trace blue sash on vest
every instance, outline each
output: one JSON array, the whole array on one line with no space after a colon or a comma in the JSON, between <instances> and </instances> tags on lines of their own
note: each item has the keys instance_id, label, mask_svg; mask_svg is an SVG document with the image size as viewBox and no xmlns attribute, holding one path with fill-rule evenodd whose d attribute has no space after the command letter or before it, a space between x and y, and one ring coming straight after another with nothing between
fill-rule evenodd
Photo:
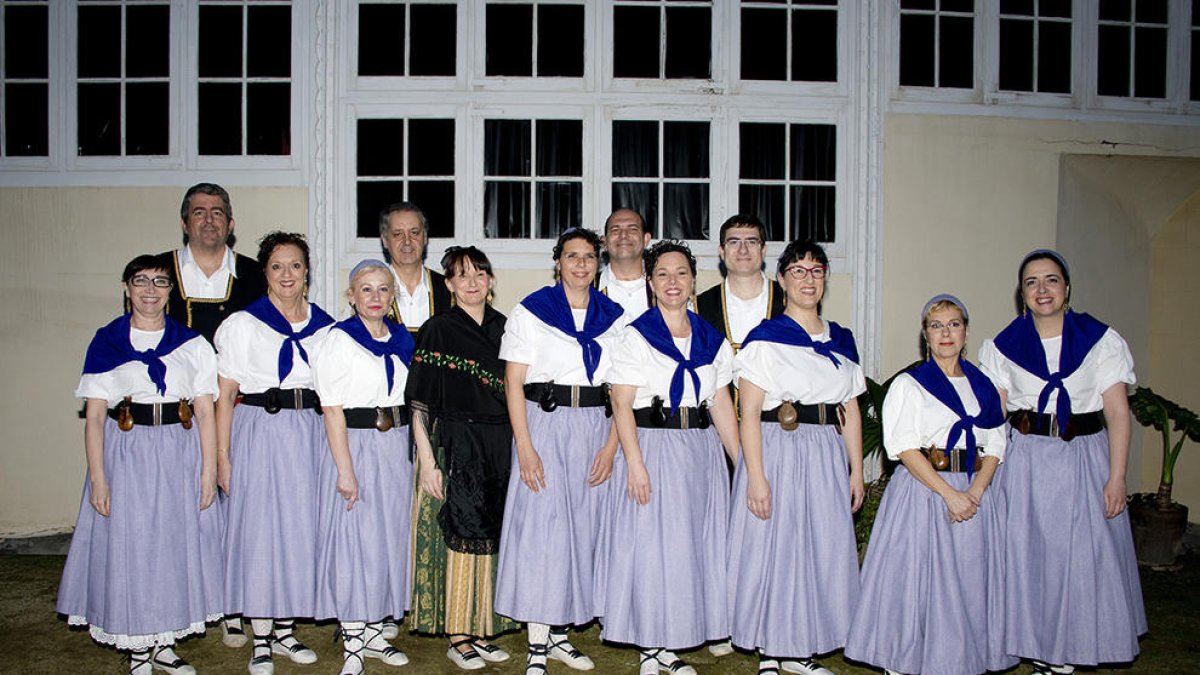
<instances>
[{"instance_id":1,"label":"blue sash on vest","mask_svg":"<svg viewBox=\"0 0 1200 675\"><path fill-rule=\"evenodd\" d=\"M532 293L522 300L521 304L544 323L575 339L581 346L585 371L590 383L599 364L602 350L596 338L610 328L623 313L623 309L616 303L594 288L588 287L589 299L582 330L576 330L573 315L562 284L544 287Z\"/></svg>"},{"instance_id":2,"label":"blue sash on vest","mask_svg":"<svg viewBox=\"0 0 1200 675\"><path fill-rule=\"evenodd\" d=\"M652 347L678 364L673 374L669 388L670 414L675 414L681 402L684 388L684 372L690 373L697 400L700 400L700 383L697 368L712 364L725 338L724 334L691 311L687 312L691 330L690 353L686 359L679 350L658 308L651 308L629 324L641 334Z\"/></svg>"},{"instance_id":3,"label":"blue sash on vest","mask_svg":"<svg viewBox=\"0 0 1200 675\"><path fill-rule=\"evenodd\" d=\"M965 434L965 444L968 452L964 453L966 470L969 477L975 469L975 449L978 445L973 428L992 429L1002 426L1005 421L1004 410L996 387L992 381L970 362L960 357L959 363L980 406L980 412L974 416L968 415L959 393L934 360L929 360L908 372L923 388L960 418L951 426L943 447L948 451L954 448L960 436Z\"/></svg>"},{"instance_id":4,"label":"blue sash on vest","mask_svg":"<svg viewBox=\"0 0 1200 675\"><path fill-rule=\"evenodd\" d=\"M309 363L309 356L300 341L311 336L321 329L333 323L333 319L317 305L309 303L309 321L300 331L296 331L265 294L246 307L246 311L285 338L278 355L278 371L280 385L293 370L294 351L298 351L304 362Z\"/></svg>"},{"instance_id":5,"label":"blue sash on vest","mask_svg":"<svg viewBox=\"0 0 1200 675\"><path fill-rule=\"evenodd\" d=\"M360 345L374 355L383 358L388 384L389 395L394 388L395 378L395 367L390 356L397 356L406 367L411 364L415 344L411 335L404 326L384 318L384 323L390 333L388 340L380 341L374 338L358 316L354 315L334 325L334 329L341 329Z\"/></svg>"},{"instance_id":6,"label":"blue sash on vest","mask_svg":"<svg viewBox=\"0 0 1200 675\"><path fill-rule=\"evenodd\" d=\"M165 377L167 368L162 358L198 334L164 315L164 333L158 345L145 351L138 351L133 347L130 336L131 326L131 314L124 314L98 330L88 348L83 369L83 374L96 374L108 372L128 362L137 361L146 364L149 376L160 395L165 395L166 387Z\"/></svg>"},{"instance_id":7,"label":"blue sash on vest","mask_svg":"<svg viewBox=\"0 0 1200 675\"><path fill-rule=\"evenodd\" d=\"M824 342L813 340L806 330L793 319L785 314L781 314L773 318L762 322L750 332L742 343L741 349L745 350L753 341L763 341L808 348L832 361L835 367L840 367L839 361L833 356L836 353L855 363L859 363L859 357L852 332L829 320L829 340Z\"/></svg>"}]
</instances>

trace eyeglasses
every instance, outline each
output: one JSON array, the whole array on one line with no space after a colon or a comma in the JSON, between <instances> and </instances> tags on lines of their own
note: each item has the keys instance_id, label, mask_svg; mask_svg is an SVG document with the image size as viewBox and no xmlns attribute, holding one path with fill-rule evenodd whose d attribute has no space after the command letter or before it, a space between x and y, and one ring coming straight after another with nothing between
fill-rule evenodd
<instances>
[{"instance_id":1,"label":"eyeglasses","mask_svg":"<svg viewBox=\"0 0 1200 675\"><path fill-rule=\"evenodd\" d=\"M725 241L723 245L728 248L752 248L760 246L764 243L760 238L730 238Z\"/></svg>"},{"instance_id":2,"label":"eyeglasses","mask_svg":"<svg viewBox=\"0 0 1200 675\"><path fill-rule=\"evenodd\" d=\"M944 323L939 321L932 321L927 324L927 329L933 332L938 333L942 332L947 329L951 332L957 332L962 330L965 326L964 321L955 319Z\"/></svg>"},{"instance_id":3,"label":"eyeglasses","mask_svg":"<svg viewBox=\"0 0 1200 675\"><path fill-rule=\"evenodd\" d=\"M785 268L784 273L795 280L801 280L809 276L816 280L820 280L825 278L827 271L827 266L821 265L814 267L807 267L797 264Z\"/></svg>"},{"instance_id":4,"label":"eyeglasses","mask_svg":"<svg viewBox=\"0 0 1200 675\"><path fill-rule=\"evenodd\" d=\"M157 276L151 277L139 274L134 276L130 280L130 284L135 287L146 287L152 285L157 288L169 288L173 285L171 279L166 276Z\"/></svg>"}]
</instances>

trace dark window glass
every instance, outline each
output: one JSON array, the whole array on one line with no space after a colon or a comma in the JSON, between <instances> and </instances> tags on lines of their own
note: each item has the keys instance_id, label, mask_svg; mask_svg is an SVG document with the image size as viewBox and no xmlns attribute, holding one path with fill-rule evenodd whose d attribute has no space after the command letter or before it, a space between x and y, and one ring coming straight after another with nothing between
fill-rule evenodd
<instances>
[{"instance_id":1,"label":"dark window glass","mask_svg":"<svg viewBox=\"0 0 1200 675\"><path fill-rule=\"evenodd\" d=\"M170 68L170 8L166 5L137 6L131 5L126 7L126 37L125 41L126 57L125 65L127 77L137 78L144 77L168 77Z\"/></svg>"},{"instance_id":2,"label":"dark window glass","mask_svg":"<svg viewBox=\"0 0 1200 675\"><path fill-rule=\"evenodd\" d=\"M1132 11L1131 0L1100 0L1099 15L1099 20L1122 21L1128 21L1132 19Z\"/></svg>"},{"instance_id":3,"label":"dark window glass","mask_svg":"<svg viewBox=\"0 0 1200 675\"><path fill-rule=\"evenodd\" d=\"M291 24L291 8L287 6L252 6L248 6L247 26L247 75L251 77L289 77L291 70L290 52Z\"/></svg>"},{"instance_id":4,"label":"dark window glass","mask_svg":"<svg viewBox=\"0 0 1200 675\"><path fill-rule=\"evenodd\" d=\"M785 193L785 187L781 185L740 185L739 190L739 212L754 215L763 222L767 230L768 239L774 241L786 241L788 237L785 231L786 222L784 201Z\"/></svg>"},{"instance_id":5,"label":"dark window glass","mask_svg":"<svg viewBox=\"0 0 1200 675\"><path fill-rule=\"evenodd\" d=\"M357 176L399 176L404 174L403 160L404 156L404 121L400 119L359 119L357 123Z\"/></svg>"},{"instance_id":6,"label":"dark window glass","mask_svg":"<svg viewBox=\"0 0 1200 675\"><path fill-rule=\"evenodd\" d=\"M614 183L612 187L612 197L611 210L622 208L632 209L643 216L645 222L649 224L649 228L653 230L658 220L658 198L657 185L653 183Z\"/></svg>"},{"instance_id":7,"label":"dark window glass","mask_svg":"<svg viewBox=\"0 0 1200 675\"><path fill-rule=\"evenodd\" d=\"M790 179L797 180L832 181L836 179L836 129L835 125L793 124L791 128L792 142L791 146Z\"/></svg>"},{"instance_id":8,"label":"dark window glass","mask_svg":"<svg viewBox=\"0 0 1200 675\"><path fill-rule=\"evenodd\" d=\"M658 158L658 123L650 121L613 121L613 175L620 177L657 177L659 169Z\"/></svg>"},{"instance_id":9,"label":"dark window glass","mask_svg":"<svg viewBox=\"0 0 1200 675\"><path fill-rule=\"evenodd\" d=\"M969 13L974 11L974 0L941 0L941 11L946 12L954 12Z\"/></svg>"},{"instance_id":10,"label":"dark window glass","mask_svg":"<svg viewBox=\"0 0 1200 675\"><path fill-rule=\"evenodd\" d=\"M1166 92L1167 29L1162 28L1137 27L1135 32L1134 77L1134 96L1149 98L1165 98Z\"/></svg>"},{"instance_id":11,"label":"dark window glass","mask_svg":"<svg viewBox=\"0 0 1200 675\"><path fill-rule=\"evenodd\" d=\"M706 7L668 7L666 11L667 35L665 73L665 78L692 78L705 79L710 77L711 69L711 10Z\"/></svg>"},{"instance_id":12,"label":"dark window glass","mask_svg":"<svg viewBox=\"0 0 1200 675\"><path fill-rule=\"evenodd\" d=\"M358 75L363 76L403 76L406 32L405 5L363 4L358 7L359 30L357 43L358 55Z\"/></svg>"},{"instance_id":13,"label":"dark window glass","mask_svg":"<svg viewBox=\"0 0 1200 675\"><path fill-rule=\"evenodd\" d=\"M1038 59L1038 90L1043 92L1062 93L1071 93L1071 60L1072 56L1071 33L1071 24L1059 22L1039 22Z\"/></svg>"},{"instance_id":14,"label":"dark window glass","mask_svg":"<svg viewBox=\"0 0 1200 675\"><path fill-rule=\"evenodd\" d=\"M950 88L972 88L974 84L973 59L974 21L972 17L944 16L940 18L939 64L940 69L938 86Z\"/></svg>"},{"instance_id":15,"label":"dark window glass","mask_svg":"<svg viewBox=\"0 0 1200 675\"><path fill-rule=\"evenodd\" d=\"M578 183L559 182L561 183L537 183L538 194L536 212L536 238L555 238L563 231L569 228L582 226L582 185Z\"/></svg>"},{"instance_id":16,"label":"dark window glass","mask_svg":"<svg viewBox=\"0 0 1200 675\"><path fill-rule=\"evenodd\" d=\"M797 81L814 81L835 82L837 78L837 12L823 10L819 11L792 11L792 80Z\"/></svg>"},{"instance_id":17,"label":"dark window glass","mask_svg":"<svg viewBox=\"0 0 1200 675\"><path fill-rule=\"evenodd\" d=\"M527 120L484 120L485 158L485 176L531 176L530 154L531 138L531 123Z\"/></svg>"},{"instance_id":18,"label":"dark window glass","mask_svg":"<svg viewBox=\"0 0 1200 675\"><path fill-rule=\"evenodd\" d=\"M708 178L710 174L709 165L709 122L665 122L663 126L663 146L664 150L663 177L692 178Z\"/></svg>"},{"instance_id":19,"label":"dark window glass","mask_svg":"<svg viewBox=\"0 0 1200 675\"><path fill-rule=\"evenodd\" d=\"M3 87L6 129L5 152L6 156L48 156L48 85L44 83L15 83L9 82Z\"/></svg>"},{"instance_id":20,"label":"dark window glass","mask_svg":"<svg viewBox=\"0 0 1200 675\"><path fill-rule=\"evenodd\" d=\"M1097 67L1098 93L1102 95L1125 96L1130 95L1129 82L1130 70L1130 32L1127 27L1121 26L1099 25L1098 30L1098 58Z\"/></svg>"},{"instance_id":21,"label":"dark window glass","mask_svg":"<svg viewBox=\"0 0 1200 675\"><path fill-rule=\"evenodd\" d=\"M117 6L80 6L78 12L78 73L80 77L89 78L103 77L108 78L119 78L121 74L121 8Z\"/></svg>"},{"instance_id":22,"label":"dark window glass","mask_svg":"<svg viewBox=\"0 0 1200 675\"><path fill-rule=\"evenodd\" d=\"M400 181L358 181L357 186L356 197L357 219L357 237L362 238L379 238L379 214L386 206L404 199L404 183Z\"/></svg>"},{"instance_id":23,"label":"dark window glass","mask_svg":"<svg viewBox=\"0 0 1200 675\"><path fill-rule=\"evenodd\" d=\"M1200 43L1200 35L1197 31L1193 31L1192 36L1192 41L1190 66L1190 100L1195 101L1200 101Z\"/></svg>"},{"instance_id":24,"label":"dark window glass","mask_svg":"<svg viewBox=\"0 0 1200 675\"><path fill-rule=\"evenodd\" d=\"M546 77L582 77L584 70L584 7L579 5L539 5L538 12L537 76Z\"/></svg>"},{"instance_id":25,"label":"dark window glass","mask_svg":"<svg viewBox=\"0 0 1200 675\"><path fill-rule=\"evenodd\" d=\"M242 151L241 107L242 95L242 85L238 83L200 83L198 87L198 147L201 155L239 155Z\"/></svg>"},{"instance_id":26,"label":"dark window glass","mask_svg":"<svg viewBox=\"0 0 1200 675\"><path fill-rule=\"evenodd\" d=\"M1135 20L1140 23L1155 23L1166 24L1168 21L1168 5L1167 0L1136 0Z\"/></svg>"},{"instance_id":27,"label":"dark window glass","mask_svg":"<svg viewBox=\"0 0 1200 675\"><path fill-rule=\"evenodd\" d=\"M999 72L999 88L1003 90L1033 92L1034 88L1034 74L1033 51L1035 22L1023 20L1007 20L1001 19L999 27L999 35L1000 39L999 50L1000 65Z\"/></svg>"},{"instance_id":28,"label":"dark window glass","mask_svg":"<svg viewBox=\"0 0 1200 675\"><path fill-rule=\"evenodd\" d=\"M451 176L455 174L455 152L454 119L416 119L409 121L409 142L408 175Z\"/></svg>"},{"instance_id":29,"label":"dark window glass","mask_svg":"<svg viewBox=\"0 0 1200 675\"><path fill-rule=\"evenodd\" d=\"M242 8L238 6L202 5L199 9L199 76L203 78L216 77L242 77L242 71Z\"/></svg>"},{"instance_id":30,"label":"dark window glass","mask_svg":"<svg viewBox=\"0 0 1200 675\"><path fill-rule=\"evenodd\" d=\"M932 10L936 8L936 0L901 0L901 9L926 10Z\"/></svg>"},{"instance_id":31,"label":"dark window glass","mask_svg":"<svg viewBox=\"0 0 1200 675\"><path fill-rule=\"evenodd\" d=\"M835 188L829 186L791 186L791 207L790 220L793 236L797 238L809 238L818 242L832 242L836 240Z\"/></svg>"},{"instance_id":32,"label":"dark window glass","mask_svg":"<svg viewBox=\"0 0 1200 675\"><path fill-rule=\"evenodd\" d=\"M486 10L486 75L491 76L532 76L533 34L533 9L531 5L508 5L488 4Z\"/></svg>"},{"instance_id":33,"label":"dark window glass","mask_svg":"<svg viewBox=\"0 0 1200 675\"><path fill-rule=\"evenodd\" d=\"M526 182L485 182L484 209L485 236L489 238L526 238L530 236L529 227L531 206L530 201L530 184Z\"/></svg>"},{"instance_id":34,"label":"dark window glass","mask_svg":"<svg viewBox=\"0 0 1200 675\"><path fill-rule=\"evenodd\" d=\"M32 6L26 7L10 5L5 8L4 29L4 75L8 78L48 78L48 22L46 6Z\"/></svg>"},{"instance_id":35,"label":"dark window glass","mask_svg":"<svg viewBox=\"0 0 1200 675\"><path fill-rule=\"evenodd\" d=\"M935 26L934 17L930 15L912 15L902 14L900 18L900 59L899 72L901 85L930 87L935 86L934 68L935 50Z\"/></svg>"},{"instance_id":36,"label":"dark window glass","mask_svg":"<svg viewBox=\"0 0 1200 675\"><path fill-rule=\"evenodd\" d=\"M657 7L642 7L616 6L614 10L614 76L621 78L657 78L660 74L659 48L661 43L660 28L660 13Z\"/></svg>"},{"instance_id":37,"label":"dark window glass","mask_svg":"<svg viewBox=\"0 0 1200 675\"><path fill-rule=\"evenodd\" d=\"M410 76L455 76L457 25L457 8L452 5L430 5L416 4L411 7L412 27L410 61Z\"/></svg>"},{"instance_id":38,"label":"dark window glass","mask_svg":"<svg viewBox=\"0 0 1200 675\"><path fill-rule=\"evenodd\" d=\"M536 124L537 138L537 175L542 176L582 176L582 122L578 120L538 120Z\"/></svg>"},{"instance_id":39,"label":"dark window glass","mask_svg":"<svg viewBox=\"0 0 1200 675\"><path fill-rule=\"evenodd\" d=\"M787 36L787 26L783 19L786 15L784 11L759 8L744 8L741 12L741 78L745 80L786 80Z\"/></svg>"},{"instance_id":40,"label":"dark window glass","mask_svg":"<svg viewBox=\"0 0 1200 675\"><path fill-rule=\"evenodd\" d=\"M78 89L78 154L82 156L87 155L121 155L121 129L120 106L121 87L119 83L104 83L102 84L79 84Z\"/></svg>"},{"instance_id":41,"label":"dark window glass","mask_svg":"<svg viewBox=\"0 0 1200 675\"><path fill-rule=\"evenodd\" d=\"M290 83L268 83L252 82L247 84L247 155L290 155Z\"/></svg>"},{"instance_id":42,"label":"dark window glass","mask_svg":"<svg viewBox=\"0 0 1200 675\"><path fill-rule=\"evenodd\" d=\"M744 179L766 179L777 180L786 179L783 149L786 147L785 128L784 124L754 123L740 123L740 177Z\"/></svg>"},{"instance_id":43,"label":"dark window glass","mask_svg":"<svg viewBox=\"0 0 1200 675\"><path fill-rule=\"evenodd\" d=\"M165 155L169 153L169 84L165 82L131 82L126 84L126 102L125 155Z\"/></svg>"},{"instance_id":44,"label":"dark window glass","mask_svg":"<svg viewBox=\"0 0 1200 675\"><path fill-rule=\"evenodd\" d=\"M663 236L668 238L685 239L709 239L709 184L680 184L666 183L663 189Z\"/></svg>"},{"instance_id":45,"label":"dark window glass","mask_svg":"<svg viewBox=\"0 0 1200 675\"><path fill-rule=\"evenodd\" d=\"M447 238L453 237L456 220L454 185L454 181L410 181L408 185L408 200L419 205L426 215L428 221L430 237ZM382 205L376 213L383 208Z\"/></svg>"},{"instance_id":46,"label":"dark window glass","mask_svg":"<svg viewBox=\"0 0 1200 675\"><path fill-rule=\"evenodd\" d=\"M1038 7L1040 16L1045 17L1070 18L1072 14L1071 0L1041 0Z\"/></svg>"},{"instance_id":47,"label":"dark window glass","mask_svg":"<svg viewBox=\"0 0 1200 675\"><path fill-rule=\"evenodd\" d=\"M1000 12L1003 14L1018 14L1028 16L1034 16L1034 0L1001 0L1000 5Z\"/></svg>"}]
</instances>

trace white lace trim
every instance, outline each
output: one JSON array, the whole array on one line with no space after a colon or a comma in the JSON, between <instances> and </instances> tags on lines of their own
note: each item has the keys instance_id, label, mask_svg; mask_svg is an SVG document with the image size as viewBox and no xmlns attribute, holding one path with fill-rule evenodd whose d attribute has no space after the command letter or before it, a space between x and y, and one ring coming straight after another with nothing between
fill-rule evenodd
<instances>
[{"instance_id":1,"label":"white lace trim","mask_svg":"<svg viewBox=\"0 0 1200 675\"><path fill-rule=\"evenodd\" d=\"M179 639L188 635L203 633L205 629L205 624L217 621L221 618L222 614L213 614L207 616L204 622L196 622L183 629L147 635L135 635L111 634L94 625L90 625L89 633L96 642L107 645L112 645L118 650L141 651L158 646L168 646L173 644ZM89 625L86 617L75 615L70 615L67 620L69 626L82 626Z\"/></svg>"}]
</instances>

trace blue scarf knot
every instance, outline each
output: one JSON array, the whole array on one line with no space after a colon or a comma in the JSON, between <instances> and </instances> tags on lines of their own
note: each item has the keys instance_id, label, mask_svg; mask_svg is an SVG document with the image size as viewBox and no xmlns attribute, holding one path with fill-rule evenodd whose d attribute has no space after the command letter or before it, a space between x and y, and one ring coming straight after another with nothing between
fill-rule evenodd
<instances>
[{"instance_id":1,"label":"blue scarf knot","mask_svg":"<svg viewBox=\"0 0 1200 675\"><path fill-rule=\"evenodd\" d=\"M83 370L83 374L96 374L108 372L128 362L135 361L146 364L150 380L155 384L158 393L165 396L167 367L161 359L183 344L198 335L167 316L164 317L164 333L159 343L152 349L140 351L134 348L131 341L131 314L124 314L97 331L87 350Z\"/></svg>"},{"instance_id":2,"label":"blue scarf knot","mask_svg":"<svg viewBox=\"0 0 1200 675\"><path fill-rule=\"evenodd\" d=\"M411 335L405 327L386 318L383 320L390 333L387 341L381 341L374 338L358 316L354 315L336 324L333 328L343 330L361 346L375 356L382 358L384 362L389 394L394 390L395 380L395 367L391 356L397 356L406 367L411 364L415 344Z\"/></svg>"},{"instance_id":3,"label":"blue scarf knot","mask_svg":"<svg viewBox=\"0 0 1200 675\"><path fill-rule=\"evenodd\" d=\"M267 295L264 295L246 307L246 311L285 338L278 355L278 376L280 385L292 371L294 364L294 352L298 352L305 363L309 363L309 357L301 342L326 326L331 325L335 320L315 304L309 303L310 320L300 331L296 331L269 299Z\"/></svg>"},{"instance_id":4,"label":"blue scarf knot","mask_svg":"<svg viewBox=\"0 0 1200 675\"><path fill-rule=\"evenodd\" d=\"M581 346L585 370L589 383L594 382L593 378L600 361L602 349L596 338L608 330L624 311L619 305L597 290L589 287L589 299L582 330L576 330L574 318L563 287L560 283L553 286L546 286L532 293L522 300L521 304L544 323L575 339Z\"/></svg>"},{"instance_id":5,"label":"blue scarf knot","mask_svg":"<svg viewBox=\"0 0 1200 675\"><path fill-rule=\"evenodd\" d=\"M762 322L750 332L742 343L741 349L745 350L748 345L755 341L771 342L793 346L808 348L830 360L836 368L840 368L840 363L835 354L840 355L855 363L859 363L859 357L852 332L833 321L829 321L829 341L816 341L793 319L785 314L780 315Z\"/></svg>"},{"instance_id":6,"label":"blue scarf knot","mask_svg":"<svg viewBox=\"0 0 1200 675\"><path fill-rule=\"evenodd\" d=\"M940 367L932 359L908 372L921 386L959 418L951 427L943 446L948 451L955 447L960 437L965 435L965 467L969 477L975 469L975 450L978 446L974 428L994 429L1004 424L1005 416L1000 396L993 382L976 367L968 361L960 357L958 362L980 407L979 414L969 416L958 392Z\"/></svg>"},{"instance_id":7,"label":"blue scarf knot","mask_svg":"<svg viewBox=\"0 0 1200 675\"><path fill-rule=\"evenodd\" d=\"M700 380L697 370L701 367L712 364L725 338L724 334L689 310L687 314L692 331L689 354L686 358L677 347L659 309L655 307L648 310L629 325L638 331L655 350L675 361L677 366L672 376L669 389L670 415L674 415L680 406L684 389L684 373L690 375L698 403L700 398Z\"/></svg>"}]
</instances>

